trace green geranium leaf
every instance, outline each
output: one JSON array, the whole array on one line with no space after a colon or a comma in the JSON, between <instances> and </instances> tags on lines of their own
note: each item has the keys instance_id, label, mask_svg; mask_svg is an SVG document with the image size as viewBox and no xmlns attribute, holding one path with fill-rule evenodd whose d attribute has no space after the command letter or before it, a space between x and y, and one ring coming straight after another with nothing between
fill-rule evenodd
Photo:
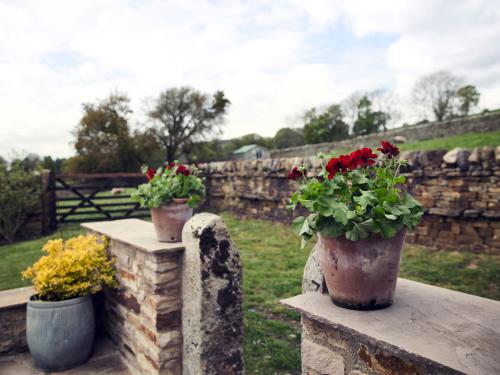
<instances>
[{"instance_id":1,"label":"green geranium leaf","mask_svg":"<svg viewBox=\"0 0 500 375\"><path fill-rule=\"evenodd\" d=\"M361 185L369 183L370 181L367 177L365 172L364 172L360 170L356 170L352 172L351 176L353 185Z\"/></svg>"},{"instance_id":2,"label":"green geranium leaf","mask_svg":"<svg viewBox=\"0 0 500 375\"><path fill-rule=\"evenodd\" d=\"M304 216L299 216L295 218L294 218L291 225L292 225L292 229L298 234L300 234L302 227L306 219Z\"/></svg>"},{"instance_id":3,"label":"green geranium leaf","mask_svg":"<svg viewBox=\"0 0 500 375\"><path fill-rule=\"evenodd\" d=\"M353 197L353 200L358 204L359 204L365 211L367 206L373 206L377 203L377 198L373 191L365 190L360 190L361 194L362 195Z\"/></svg>"},{"instance_id":4,"label":"green geranium leaf","mask_svg":"<svg viewBox=\"0 0 500 375\"><path fill-rule=\"evenodd\" d=\"M355 223L354 221L352 230L346 232L346 238L351 241L357 241L359 240L368 238L370 233L373 229L375 225L373 219L369 219L365 221L360 223Z\"/></svg>"},{"instance_id":5,"label":"green geranium leaf","mask_svg":"<svg viewBox=\"0 0 500 375\"><path fill-rule=\"evenodd\" d=\"M382 220L378 221L378 225L381 231L382 235L385 239L389 239L395 236L397 233L402 227L402 222L398 221L380 219Z\"/></svg>"},{"instance_id":6,"label":"green geranium leaf","mask_svg":"<svg viewBox=\"0 0 500 375\"><path fill-rule=\"evenodd\" d=\"M342 225L336 222L329 222L329 223L325 225L321 231L321 235L322 235L326 237L337 237L342 234L343 234L344 230Z\"/></svg>"},{"instance_id":7,"label":"green geranium leaf","mask_svg":"<svg viewBox=\"0 0 500 375\"><path fill-rule=\"evenodd\" d=\"M397 184L402 184L406 183L406 179L405 176L399 176L395 178L394 181Z\"/></svg>"}]
</instances>

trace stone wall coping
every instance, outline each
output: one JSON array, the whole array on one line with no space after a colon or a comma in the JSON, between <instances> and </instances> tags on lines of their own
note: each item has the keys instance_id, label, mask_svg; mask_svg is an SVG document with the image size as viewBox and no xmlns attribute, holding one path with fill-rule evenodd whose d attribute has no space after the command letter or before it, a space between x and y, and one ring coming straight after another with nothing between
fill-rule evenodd
<instances>
[{"instance_id":1,"label":"stone wall coping","mask_svg":"<svg viewBox=\"0 0 500 375\"><path fill-rule=\"evenodd\" d=\"M152 253L156 254L160 253L184 251L184 247L181 242L173 243L159 242L156 238L153 223L137 219L124 219L111 221L82 223L81 226L86 229L102 234L113 240L124 243L147 253Z\"/></svg>"},{"instance_id":2,"label":"stone wall coping","mask_svg":"<svg viewBox=\"0 0 500 375\"><path fill-rule=\"evenodd\" d=\"M31 287L25 287L7 290L3 291L0 291L0 311L9 309L21 306L26 305L29 299L35 292L34 288L30 286Z\"/></svg>"},{"instance_id":3,"label":"stone wall coping","mask_svg":"<svg viewBox=\"0 0 500 375\"><path fill-rule=\"evenodd\" d=\"M311 292L282 300L281 303L303 314L309 318L368 340L373 340L396 351L404 351L418 360L434 362L468 374L487 374L500 373L500 302L399 278L393 305L386 309L371 311L357 311L345 309L332 304L328 295Z\"/></svg>"}]
</instances>

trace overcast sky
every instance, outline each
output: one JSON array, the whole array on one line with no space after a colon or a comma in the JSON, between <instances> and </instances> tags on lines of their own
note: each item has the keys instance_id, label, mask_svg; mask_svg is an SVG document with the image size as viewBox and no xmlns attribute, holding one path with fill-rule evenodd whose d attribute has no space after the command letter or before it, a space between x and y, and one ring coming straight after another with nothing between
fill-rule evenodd
<instances>
[{"instance_id":1,"label":"overcast sky","mask_svg":"<svg viewBox=\"0 0 500 375\"><path fill-rule=\"evenodd\" d=\"M339 101L355 90L391 89L405 99L418 76L441 69L448 69L478 87L481 93L481 108L500 107L500 0L421 0L271 1L182 1L116 0L45 1L0 0L0 155L8 156L11 150L34 152L42 155L69 156L73 153L71 132L81 116L81 103L104 97L115 89L125 91L132 99L134 126L144 115L144 99L153 97L165 88L187 84L208 93L221 88L232 102L225 126L224 138L255 132L268 137L290 123L290 119L308 107Z\"/></svg>"}]
</instances>

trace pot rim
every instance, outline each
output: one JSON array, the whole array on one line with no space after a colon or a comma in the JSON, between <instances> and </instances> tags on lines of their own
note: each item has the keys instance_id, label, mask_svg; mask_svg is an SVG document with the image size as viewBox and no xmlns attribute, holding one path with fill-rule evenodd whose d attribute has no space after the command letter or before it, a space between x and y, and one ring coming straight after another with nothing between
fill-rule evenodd
<instances>
[{"instance_id":1,"label":"pot rim","mask_svg":"<svg viewBox=\"0 0 500 375\"><path fill-rule=\"evenodd\" d=\"M407 227L403 226L394 236L388 239L384 238L381 234L375 234L371 233L369 237L365 239L361 239L356 241L351 241L346 238L344 233L336 237L322 235L319 231L315 234L319 237L329 240L333 240L344 241L352 243L355 243L363 241L378 240L390 241L395 239L393 238L397 237L401 232L405 232L407 231Z\"/></svg>"},{"instance_id":2,"label":"pot rim","mask_svg":"<svg viewBox=\"0 0 500 375\"><path fill-rule=\"evenodd\" d=\"M85 296L72 298L60 301L52 301L34 300L31 299L37 295L35 294L29 297L27 305L38 308L50 308L68 306L79 304L91 299L91 295L89 294Z\"/></svg>"}]
</instances>

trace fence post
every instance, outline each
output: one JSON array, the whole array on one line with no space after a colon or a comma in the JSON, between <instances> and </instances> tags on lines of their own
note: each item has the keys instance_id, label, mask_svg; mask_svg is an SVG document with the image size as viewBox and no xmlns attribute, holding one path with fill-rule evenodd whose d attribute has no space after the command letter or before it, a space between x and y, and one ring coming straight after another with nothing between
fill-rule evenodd
<instances>
[{"instance_id":1,"label":"fence post","mask_svg":"<svg viewBox=\"0 0 500 375\"><path fill-rule=\"evenodd\" d=\"M56 177L55 173L52 169L48 175L48 179L46 187L45 196L44 202L45 202L47 209L47 214L44 216L48 218L48 230L49 232L53 231L57 229L56 203L56 189L55 191L56 183Z\"/></svg>"}]
</instances>

